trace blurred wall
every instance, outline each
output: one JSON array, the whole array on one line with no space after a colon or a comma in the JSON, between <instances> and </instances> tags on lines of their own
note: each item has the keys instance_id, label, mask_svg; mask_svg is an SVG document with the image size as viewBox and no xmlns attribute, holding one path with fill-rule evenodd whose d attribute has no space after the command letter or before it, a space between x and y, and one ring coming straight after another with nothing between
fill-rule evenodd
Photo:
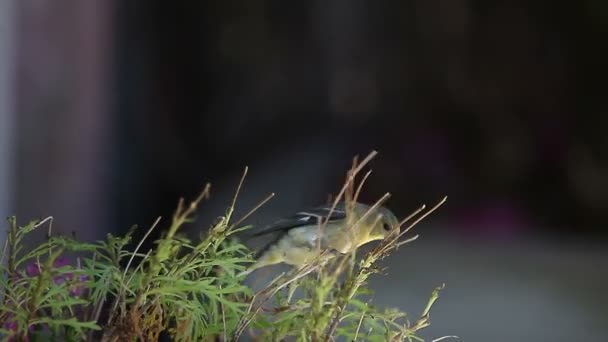
<instances>
[{"instance_id":1,"label":"blurred wall","mask_svg":"<svg viewBox=\"0 0 608 342\"><path fill-rule=\"evenodd\" d=\"M109 185L106 179L108 144L112 137L108 134L109 111L111 107L109 92L111 46L111 1L26 1L15 1L14 15L16 19L15 62L13 69L16 71L14 109L19 114L15 123L18 133L15 142L15 178L11 181L18 190L14 199L16 213L22 222L51 215L55 217L54 231L63 235L75 232L77 236L87 240L104 236L106 218L104 189Z\"/></svg>"}]
</instances>

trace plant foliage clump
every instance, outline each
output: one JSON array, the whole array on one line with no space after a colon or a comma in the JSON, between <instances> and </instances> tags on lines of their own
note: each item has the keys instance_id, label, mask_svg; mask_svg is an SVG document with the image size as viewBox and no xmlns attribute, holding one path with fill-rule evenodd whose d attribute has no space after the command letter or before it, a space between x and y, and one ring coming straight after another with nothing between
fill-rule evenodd
<instances>
[{"instance_id":1,"label":"plant foliage clump","mask_svg":"<svg viewBox=\"0 0 608 342\"><path fill-rule=\"evenodd\" d=\"M9 341L51 340L62 341L158 341L162 333L177 341L237 341L248 335L252 340L279 341L290 339L305 341L330 341L344 338L350 341L423 341L416 333L430 324L429 313L441 287L434 290L426 308L417 318L411 319L399 310L375 308L365 298L372 294L365 286L369 276L383 272L376 263L403 244L413 241L418 236L404 237L413 226L444 202L421 215L424 205L402 222L414 221L398 233L387 237L368 253L358 259L355 252L323 262L324 256L304 267L282 274L256 293L244 284L244 277L239 275L252 260L250 250L237 240L235 234L250 227L238 227L245 217L233 223L232 218L237 195L224 216L195 242L182 236L178 231L187 223L192 222L201 201L209 196L208 184L195 200L187 204L181 199L166 231L151 250L141 251L142 243L161 222L158 218L139 242L132 241L134 227L124 236L108 235L106 240L90 243L78 241L73 237L51 236L52 218L32 222L20 227L14 217L9 218L8 237L2 253L0 287L0 338ZM360 164L355 161L347 176L346 183L333 202L345 201L347 205L355 202L369 171L356 187L355 177L376 153L372 153ZM46 224L50 227L47 241L27 252L23 252L23 242L27 235ZM388 197L388 193L375 204L380 206ZM292 296L297 290L300 295L295 300Z\"/></svg>"}]
</instances>

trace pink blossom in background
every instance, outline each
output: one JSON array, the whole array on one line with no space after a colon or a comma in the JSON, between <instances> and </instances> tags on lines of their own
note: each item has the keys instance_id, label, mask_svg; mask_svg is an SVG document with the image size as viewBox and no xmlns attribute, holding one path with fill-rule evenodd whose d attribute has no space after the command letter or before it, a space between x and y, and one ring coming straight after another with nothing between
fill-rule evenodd
<instances>
[{"instance_id":1,"label":"pink blossom in background","mask_svg":"<svg viewBox=\"0 0 608 342\"><path fill-rule=\"evenodd\" d=\"M77 297L80 297L86 293L86 288L84 283L90 278L85 275L79 275L76 281L73 281L75 275L71 272L66 272L58 275L53 278L55 284L59 285L65 282L74 282L74 284L70 284L70 295ZM39 275L42 267L38 262L34 262L26 265L26 275L30 277L35 277ZM69 258L62 256L56 259L53 264L53 268L59 268L70 265L71 263Z\"/></svg>"},{"instance_id":2,"label":"pink blossom in background","mask_svg":"<svg viewBox=\"0 0 608 342\"><path fill-rule=\"evenodd\" d=\"M29 263L26 267L26 274L30 277L34 277L39 275L42 266L37 262ZM66 266L70 264L70 260L67 257L61 256L54 261L53 266L55 268L60 268Z\"/></svg>"}]
</instances>

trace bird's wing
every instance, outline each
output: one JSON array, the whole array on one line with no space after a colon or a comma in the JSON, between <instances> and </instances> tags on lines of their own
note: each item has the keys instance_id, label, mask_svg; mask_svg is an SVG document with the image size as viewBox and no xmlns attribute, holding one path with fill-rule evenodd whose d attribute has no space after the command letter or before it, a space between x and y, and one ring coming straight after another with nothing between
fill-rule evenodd
<instances>
[{"instance_id":1,"label":"bird's wing","mask_svg":"<svg viewBox=\"0 0 608 342\"><path fill-rule=\"evenodd\" d=\"M346 212L343 204L339 204L332 210L332 206L323 206L304 211L299 212L291 216L281 219L266 227L252 234L252 237L256 237L277 232L286 232L293 228L309 225L314 225L325 222L332 222L344 219L346 218Z\"/></svg>"}]
</instances>

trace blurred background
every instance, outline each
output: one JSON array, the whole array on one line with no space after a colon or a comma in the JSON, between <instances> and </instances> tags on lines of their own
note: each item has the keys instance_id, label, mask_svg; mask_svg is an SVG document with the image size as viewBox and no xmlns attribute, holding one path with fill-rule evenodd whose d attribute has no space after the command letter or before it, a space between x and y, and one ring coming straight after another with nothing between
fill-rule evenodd
<instances>
[{"instance_id":1,"label":"blurred background","mask_svg":"<svg viewBox=\"0 0 608 342\"><path fill-rule=\"evenodd\" d=\"M353 156L378 150L362 200L372 202L389 190L393 195L387 205L402 218L422 203L431 204L448 194L448 203L417 228L422 238L386 260L390 277L372 280L377 305L396 305L414 316L421 312L434 286L447 284L432 313L432 324L424 334L429 339L456 334L464 341L604 341L608 333L608 258L606 224L608 217L608 105L607 96L608 50L603 47L608 33L608 3L600 0L565 1L357 1L335 0L291 2L271 0L253 1L190 2L93 0L0 0L0 215L16 215L24 221L54 215L54 232L93 240L124 231L132 224L148 227L159 216L168 217L180 196L193 197L208 180L213 184L212 197L188 233L196 236L227 210L245 165L250 170L236 208L238 217L273 191L276 196L248 222L259 226L276 217L325 202L329 194L338 192Z\"/></svg>"}]
</instances>

